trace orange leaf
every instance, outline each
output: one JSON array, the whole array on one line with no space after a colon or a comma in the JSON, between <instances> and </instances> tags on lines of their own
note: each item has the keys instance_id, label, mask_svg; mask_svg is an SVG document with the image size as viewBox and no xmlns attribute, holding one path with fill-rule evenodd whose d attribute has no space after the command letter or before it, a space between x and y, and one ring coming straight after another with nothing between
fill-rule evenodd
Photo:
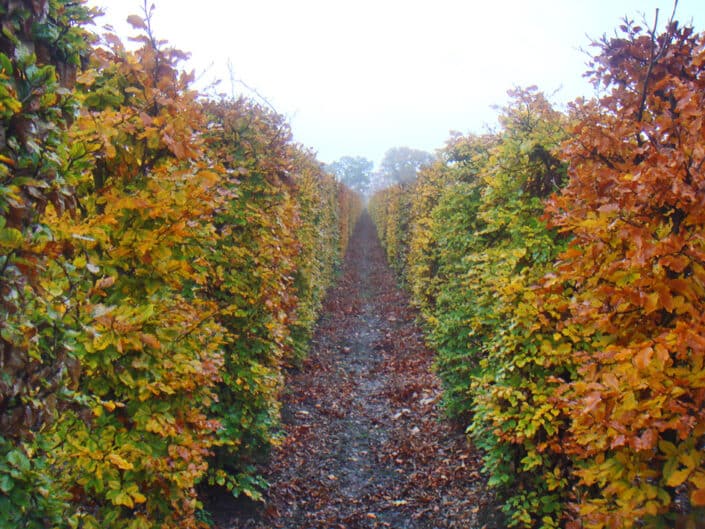
<instances>
[{"instance_id":1,"label":"orange leaf","mask_svg":"<svg viewBox=\"0 0 705 529\"><path fill-rule=\"evenodd\" d=\"M152 348L157 349L161 348L161 344L157 338L153 335L144 333L140 335L140 339L143 344L147 345Z\"/></svg>"},{"instance_id":2,"label":"orange leaf","mask_svg":"<svg viewBox=\"0 0 705 529\"><path fill-rule=\"evenodd\" d=\"M650 363L654 352L653 348L649 346L643 348L637 352L633 360L635 366L639 369L646 369Z\"/></svg>"},{"instance_id":3,"label":"orange leaf","mask_svg":"<svg viewBox=\"0 0 705 529\"><path fill-rule=\"evenodd\" d=\"M692 492L690 497L691 503L695 506L705 506L705 488L700 488L702 489L697 489Z\"/></svg>"}]
</instances>

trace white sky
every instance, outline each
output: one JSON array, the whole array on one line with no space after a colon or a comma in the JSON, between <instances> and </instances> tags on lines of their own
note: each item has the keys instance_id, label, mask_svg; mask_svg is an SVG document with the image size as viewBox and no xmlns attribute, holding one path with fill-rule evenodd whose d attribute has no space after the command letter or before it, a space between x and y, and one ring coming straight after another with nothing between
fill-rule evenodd
<instances>
[{"instance_id":1,"label":"white sky","mask_svg":"<svg viewBox=\"0 0 705 529\"><path fill-rule=\"evenodd\" d=\"M218 78L222 80L219 91L231 93L227 61L233 64L235 78L253 88L290 120L296 141L314 149L322 162L331 162L344 155L363 156L378 164L388 147L407 146L432 152L443 146L451 130L480 133L486 125L495 126L497 112L492 106L505 104L507 88L536 85L560 104L581 95L592 96L592 87L583 77L590 39L614 32L625 14L640 22L644 13L650 22L659 6L661 22L672 14L672 0L167 0L152 0L156 5L154 24L156 36L191 54L189 65L200 77L199 88ZM129 13L141 13L142 0L89 0L107 11L102 23L111 23L122 38L132 33L124 21ZM696 31L705 31L705 0L679 0L677 20L694 23ZM234 87L237 93L246 91L241 85Z\"/></svg>"}]
</instances>

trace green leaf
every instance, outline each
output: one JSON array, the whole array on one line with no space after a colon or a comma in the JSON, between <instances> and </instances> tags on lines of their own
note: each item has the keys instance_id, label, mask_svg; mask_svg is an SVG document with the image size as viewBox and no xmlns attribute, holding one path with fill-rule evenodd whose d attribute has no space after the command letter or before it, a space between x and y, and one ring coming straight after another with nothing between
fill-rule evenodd
<instances>
[{"instance_id":1,"label":"green leaf","mask_svg":"<svg viewBox=\"0 0 705 529\"><path fill-rule=\"evenodd\" d=\"M9 493L14 487L14 481L11 476L5 474L0 477L0 491L5 493Z\"/></svg>"},{"instance_id":2,"label":"green leaf","mask_svg":"<svg viewBox=\"0 0 705 529\"><path fill-rule=\"evenodd\" d=\"M10 250L20 248L24 242L24 238L21 232L14 228L2 228L0 231L0 246Z\"/></svg>"},{"instance_id":3,"label":"green leaf","mask_svg":"<svg viewBox=\"0 0 705 529\"><path fill-rule=\"evenodd\" d=\"M22 451L18 450L14 450L7 454L7 461L14 467L24 472L28 472L31 467L30 462L26 455Z\"/></svg>"}]
</instances>

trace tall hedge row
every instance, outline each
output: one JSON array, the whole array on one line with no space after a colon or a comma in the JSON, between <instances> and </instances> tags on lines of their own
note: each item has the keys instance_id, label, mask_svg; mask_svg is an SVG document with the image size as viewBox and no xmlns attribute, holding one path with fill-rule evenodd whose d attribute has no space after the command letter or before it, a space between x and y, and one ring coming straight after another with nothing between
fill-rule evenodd
<instances>
[{"instance_id":1,"label":"tall hedge row","mask_svg":"<svg viewBox=\"0 0 705 529\"><path fill-rule=\"evenodd\" d=\"M0 527L94 527L99 528L200 527L196 485L205 480L257 498L263 485L252 464L273 440L283 368L303 355L325 291L342 256L360 208L360 199L326 174L312 155L293 142L283 118L247 99L206 101L188 87L192 79L178 68L184 55L152 37L149 18L130 17L138 33L138 49L128 52L114 35L98 39L82 28L94 14L79 1L6 1L0 9L4 32L0 41L0 111L4 129L0 150L0 236L1 310L0 330Z\"/></svg>"},{"instance_id":2,"label":"tall hedge row","mask_svg":"<svg viewBox=\"0 0 705 529\"><path fill-rule=\"evenodd\" d=\"M510 526L553 528L697 527L705 517L705 330L701 327L705 289L702 255L705 146L703 103L705 76L705 36L671 21L661 34L626 21L617 36L600 40L590 73L605 95L598 99L576 101L566 113L557 112L536 89L515 90L500 117L500 129L484 136L452 137L435 164L422 170L414 186L384 190L371 199L370 209L388 253L404 262L397 265L426 322L429 340L438 349L437 368L445 384L448 413L465 422L469 436L482 451L490 484L497 487ZM411 201L411 219L398 206Z\"/></svg>"}]
</instances>

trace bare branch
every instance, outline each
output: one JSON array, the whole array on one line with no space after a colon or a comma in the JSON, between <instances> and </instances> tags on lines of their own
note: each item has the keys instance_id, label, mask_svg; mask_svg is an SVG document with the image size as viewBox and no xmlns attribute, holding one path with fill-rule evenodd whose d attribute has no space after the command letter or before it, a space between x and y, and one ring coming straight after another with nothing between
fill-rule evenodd
<instances>
[{"instance_id":1,"label":"bare branch","mask_svg":"<svg viewBox=\"0 0 705 529\"><path fill-rule=\"evenodd\" d=\"M651 46L649 64L642 88L641 99L637 116L637 121L641 123L645 107L649 80L652 73L654 64L657 58L656 49L657 48L656 35L659 13L659 8L656 7L654 24L652 30L650 31L651 41ZM640 146L641 144L641 138L637 136L637 140Z\"/></svg>"}]
</instances>

